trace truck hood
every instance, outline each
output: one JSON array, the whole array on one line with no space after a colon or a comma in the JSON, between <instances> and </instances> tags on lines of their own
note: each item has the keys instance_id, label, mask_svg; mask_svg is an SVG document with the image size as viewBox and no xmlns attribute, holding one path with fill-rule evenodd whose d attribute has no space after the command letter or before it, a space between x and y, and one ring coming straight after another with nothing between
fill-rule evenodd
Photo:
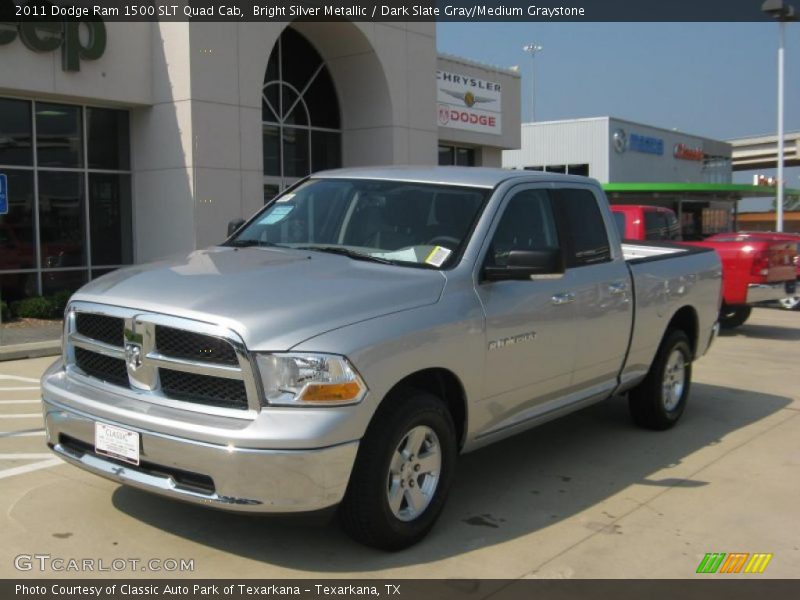
<instances>
[{"instance_id":1,"label":"truck hood","mask_svg":"<svg viewBox=\"0 0 800 600\"><path fill-rule=\"evenodd\" d=\"M444 274L438 271L365 262L338 255L279 248L242 248L214 247L177 258L121 269L93 281L79 290L72 299L179 316L226 326L238 333L251 350L287 350L303 341L331 330L372 318L437 302L447 281Z\"/></svg>"}]
</instances>

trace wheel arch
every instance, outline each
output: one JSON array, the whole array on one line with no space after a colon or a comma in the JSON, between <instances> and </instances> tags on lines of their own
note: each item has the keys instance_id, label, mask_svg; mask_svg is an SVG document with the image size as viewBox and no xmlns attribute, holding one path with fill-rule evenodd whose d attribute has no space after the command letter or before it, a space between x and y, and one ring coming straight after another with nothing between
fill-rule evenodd
<instances>
[{"instance_id":1,"label":"wheel arch","mask_svg":"<svg viewBox=\"0 0 800 600\"><path fill-rule=\"evenodd\" d=\"M697 352L697 346L699 331L699 320L695 308L689 305L685 305L676 311L670 320L667 326L662 339L666 338L670 331L677 330L683 331L689 339L692 356L695 357Z\"/></svg>"},{"instance_id":2,"label":"wheel arch","mask_svg":"<svg viewBox=\"0 0 800 600\"><path fill-rule=\"evenodd\" d=\"M425 391L438 397L445 403L452 418L456 432L459 451L463 447L468 429L468 413L466 393L460 378L451 370L441 367L433 367L419 370L405 376L393 386L384 397L378 407L377 414L388 399L405 389L415 389Z\"/></svg>"}]
</instances>

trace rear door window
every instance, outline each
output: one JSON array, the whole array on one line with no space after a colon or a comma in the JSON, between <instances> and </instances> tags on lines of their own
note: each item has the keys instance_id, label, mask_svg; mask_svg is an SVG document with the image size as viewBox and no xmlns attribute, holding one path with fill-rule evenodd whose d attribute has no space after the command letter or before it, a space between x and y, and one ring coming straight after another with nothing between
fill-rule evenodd
<instances>
[{"instance_id":1,"label":"rear door window","mask_svg":"<svg viewBox=\"0 0 800 600\"><path fill-rule=\"evenodd\" d=\"M666 221L662 212L653 210L645 210L645 240L663 240L668 239Z\"/></svg>"},{"instance_id":2,"label":"rear door window","mask_svg":"<svg viewBox=\"0 0 800 600\"><path fill-rule=\"evenodd\" d=\"M668 236L668 240L681 240L681 230L680 225L675 214L671 213L666 213L667 228Z\"/></svg>"},{"instance_id":3,"label":"rear door window","mask_svg":"<svg viewBox=\"0 0 800 600\"><path fill-rule=\"evenodd\" d=\"M567 241L567 267L575 267L611 261L611 250L604 220L596 197L591 191L584 189L561 188L554 190L555 204L559 218L562 236Z\"/></svg>"}]
</instances>

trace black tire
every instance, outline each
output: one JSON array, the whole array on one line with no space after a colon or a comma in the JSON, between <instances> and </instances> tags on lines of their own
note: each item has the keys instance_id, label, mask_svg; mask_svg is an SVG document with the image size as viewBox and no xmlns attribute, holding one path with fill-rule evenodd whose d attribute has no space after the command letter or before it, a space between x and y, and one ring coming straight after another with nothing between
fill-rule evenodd
<instances>
[{"instance_id":1,"label":"black tire","mask_svg":"<svg viewBox=\"0 0 800 600\"><path fill-rule=\"evenodd\" d=\"M692 354L689 338L682 330L672 330L667 332L660 346L650 370L644 380L629 392L629 409L634 422L641 427L656 430L665 430L674 426L684 412L691 384ZM665 394L665 382L667 378L675 377L675 372L668 372L673 356L676 352L681 354L683 383L680 393L676 395L674 386L672 395Z\"/></svg>"},{"instance_id":2,"label":"black tire","mask_svg":"<svg viewBox=\"0 0 800 600\"><path fill-rule=\"evenodd\" d=\"M752 308L749 306L744 305L732 306L723 305L719 318L720 327L726 329L731 329L739 326L745 323L751 314Z\"/></svg>"},{"instance_id":3,"label":"black tire","mask_svg":"<svg viewBox=\"0 0 800 600\"><path fill-rule=\"evenodd\" d=\"M444 402L433 394L407 388L386 398L376 414L361 442L346 494L339 510L340 521L345 531L354 539L368 546L384 550L399 550L417 543L430 531L442 510L453 476L457 453L456 433L452 418ZM388 495L393 487L397 491L398 479L392 480L390 470L395 453L413 430L420 432L426 429L434 433L441 458L437 484L430 494L427 506L414 518L409 517L415 512L406 504L407 520L400 519L390 506ZM426 455L431 456L433 436L427 435L425 439ZM406 463L402 468L411 467L403 473L411 474L414 464ZM424 474L419 476L423 483L432 481ZM410 474L408 484L405 480L401 484L413 486ZM405 504L405 493L411 490L401 490ZM423 488L417 483L417 494Z\"/></svg>"}]
</instances>

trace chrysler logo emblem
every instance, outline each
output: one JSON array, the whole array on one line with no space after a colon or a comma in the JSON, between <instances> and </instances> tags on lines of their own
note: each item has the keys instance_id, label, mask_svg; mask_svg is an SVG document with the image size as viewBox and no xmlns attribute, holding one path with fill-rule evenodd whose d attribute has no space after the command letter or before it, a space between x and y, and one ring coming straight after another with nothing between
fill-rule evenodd
<instances>
[{"instance_id":1,"label":"chrysler logo emblem","mask_svg":"<svg viewBox=\"0 0 800 600\"><path fill-rule=\"evenodd\" d=\"M142 364L141 350L143 350L139 344L128 342L125 345L125 358L128 369L134 372L140 368Z\"/></svg>"}]
</instances>

